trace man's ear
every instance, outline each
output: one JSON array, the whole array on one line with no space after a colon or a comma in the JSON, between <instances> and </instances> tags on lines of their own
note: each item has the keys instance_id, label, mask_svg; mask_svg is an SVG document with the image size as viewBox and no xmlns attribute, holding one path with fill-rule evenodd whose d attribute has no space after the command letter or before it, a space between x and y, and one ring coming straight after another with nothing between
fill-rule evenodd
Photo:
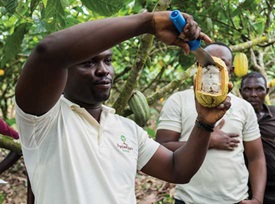
<instances>
[{"instance_id":1,"label":"man's ear","mask_svg":"<svg viewBox=\"0 0 275 204\"><path fill-rule=\"evenodd\" d=\"M241 88L239 88L239 92L242 96Z\"/></svg>"},{"instance_id":2,"label":"man's ear","mask_svg":"<svg viewBox=\"0 0 275 204\"><path fill-rule=\"evenodd\" d=\"M230 74L231 77L234 73L234 66L231 66L229 74Z\"/></svg>"},{"instance_id":3,"label":"man's ear","mask_svg":"<svg viewBox=\"0 0 275 204\"><path fill-rule=\"evenodd\" d=\"M270 89L267 87L266 90L266 94L268 94Z\"/></svg>"}]
</instances>

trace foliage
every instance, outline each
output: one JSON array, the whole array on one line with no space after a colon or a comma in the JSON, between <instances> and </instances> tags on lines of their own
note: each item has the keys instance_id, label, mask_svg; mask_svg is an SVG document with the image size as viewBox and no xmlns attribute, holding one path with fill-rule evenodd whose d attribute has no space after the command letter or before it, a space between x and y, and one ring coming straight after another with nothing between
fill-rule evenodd
<instances>
[{"instance_id":1,"label":"foliage","mask_svg":"<svg viewBox=\"0 0 275 204\"><path fill-rule=\"evenodd\" d=\"M137 0L133 1L129 0L0 0L0 68L5 74L0 77L0 107L3 117L11 125L15 123L12 109L13 105L14 89L22 67L35 45L45 36L51 33L70 26L87 21L112 16L119 16L136 14L146 11L178 9L192 15L203 31L209 35L213 41L221 41L227 44L236 52L244 52L248 57L250 71L254 70L259 71L267 77L268 81L275 78L275 25L274 16L275 4L274 0L232 0L228 1L224 0L217 1L213 0ZM127 99L134 88L140 90L146 95L151 108L152 118L146 129L150 136L154 138L156 125L159 112L164 101L173 92L185 89L192 84L192 77L190 77L190 67L196 61L193 55L185 56L180 49L165 45L149 35L144 35L133 38L118 45L113 48L114 56L114 63L116 74L114 88L110 100L106 101L108 105L115 105L118 100L123 110L118 112L122 114L127 108ZM2 140L3 136L0 136L0 147L20 151L19 143L12 143L12 140ZM164 193L164 198L157 203L172 203L171 197ZM275 101L273 96L275 92L272 88L270 95L271 102ZM235 77L234 82L237 90L240 79ZM0 197L0 204L5 195L3 193ZM162 184L161 188L157 192L164 190Z\"/></svg>"},{"instance_id":2,"label":"foliage","mask_svg":"<svg viewBox=\"0 0 275 204\"><path fill-rule=\"evenodd\" d=\"M5 199L5 195L6 194L2 193L0 195L0 203L3 203Z\"/></svg>"},{"instance_id":3,"label":"foliage","mask_svg":"<svg viewBox=\"0 0 275 204\"><path fill-rule=\"evenodd\" d=\"M174 0L138 0L132 1L114 0L0 0L0 57L0 68L6 72L0 78L0 107L4 118L13 117L13 112L8 109L13 105L14 88L22 67L34 46L46 35L56 31L85 21L114 16L132 15L146 11L178 9L192 15L199 24L202 30L210 36L212 40L225 42L239 52L244 52L248 56L249 64L249 71L256 70L261 72L267 76L268 80L275 78L275 51L274 47L275 35L274 10L274 0L232 0L228 1L200 0L188 1ZM142 91L150 100L151 110L158 110L155 106L166 99L170 94L176 91L185 89L192 84L192 79L187 72L188 68L196 62L193 55L185 56L181 50L175 47L165 45L149 35L144 35L133 38L118 45L113 48L115 59L114 63L116 74L114 88L110 99L106 104L115 106L117 101L123 106L118 111L121 115L127 108L127 101L134 88ZM238 46L259 38L264 39L249 46ZM232 78L238 85L239 78ZM137 75L132 75L135 70Z\"/></svg>"}]
</instances>

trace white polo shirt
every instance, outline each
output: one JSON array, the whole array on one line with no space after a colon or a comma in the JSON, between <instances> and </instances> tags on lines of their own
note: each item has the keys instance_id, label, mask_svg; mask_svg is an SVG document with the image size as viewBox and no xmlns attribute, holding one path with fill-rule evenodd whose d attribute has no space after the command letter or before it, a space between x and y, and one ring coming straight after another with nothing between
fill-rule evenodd
<instances>
[{"instance_id":1,"label":"white polo shirt","mask_svg":"<svg viewBox=\"0 0 275 204\"><path fill-rule=\"evenodd\" d=\"M62 96L55 106L47 113L39 117L24 113L16 104L16 117L22 148L24 159L35 197L35 203L40 204L119 204L131 204L136 203L135 192L135 178L137 169L139 170L146 164L156 151L159 146L155 141L149 138L146 132L132 121L115 114L114 110L103 105L103 109L100 120L100 124L84 109L66 99Z\"/></svg>"},{"instance_id":2,"label":"white polo shirt","mask_svg":"<svg viewBox=\"0 0 275 204\"><path fill-rule=\"evenodd\" d=\"M244 100L231 94L228 95L231 97L231 106L224 116L225 123L221 130L230 133L238 133L240 142L237 148L233 151L229 151L213 149L209 149L203 163L198 172L194 175L189 183L176 186L175 197L176 198L183 201L187 204L231 204L236 203L248 197L248 189L247 185L248 179L248 171L246 167L243 154L244 150L243 142L246 142L254 140L260 137L260 135L256 115L252 106ZM175 131L181 133L180 141L187 141L194 126L197 115L194 98L194 93L193 88L185 91L175 93L167 100L162 110L157 129L166 129Z\"/></svg>"}]
</instances>

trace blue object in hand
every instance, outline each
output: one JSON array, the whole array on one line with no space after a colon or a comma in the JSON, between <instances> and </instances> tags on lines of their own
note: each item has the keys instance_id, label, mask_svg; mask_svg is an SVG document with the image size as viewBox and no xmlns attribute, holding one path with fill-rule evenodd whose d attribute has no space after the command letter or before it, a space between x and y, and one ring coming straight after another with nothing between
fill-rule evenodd
<instances>
[{"instance_id":1,"label":"blue object in hand","mask_svg":"<svg viewBox=\"0 0 275 204\"><path fill-rule=\"evenodd\" d=\"M179 10L175 10L171 12L170 17L170 18L176 27L179 32L181 33L183 31L185 24L186 26L186 21ZM192 41L188 41L187 44L189 45L190 49L191 50L195 50L199 48L201 43L201 39L198 38L198 39Z\"/></svg>"}]
</instances>

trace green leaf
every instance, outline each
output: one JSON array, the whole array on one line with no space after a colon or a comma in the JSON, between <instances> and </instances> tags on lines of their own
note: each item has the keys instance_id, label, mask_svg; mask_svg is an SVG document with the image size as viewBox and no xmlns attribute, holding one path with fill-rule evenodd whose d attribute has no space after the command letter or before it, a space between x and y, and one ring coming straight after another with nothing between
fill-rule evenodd
<instances>
[{"instance_id":1,"label":"green leaf","mask_svg":"<svg viewBox=\"0 0 275 204\"><path fill-rule=\"evenodd\" d=\"M69 0L60 0L60 2L63 7L64 8L70 5L68 1Z\"/></svg>"},{"instance_id":2,"label":"green leaf","mask_svg":"<svg viewBox=\"0 0 275 204\"><path fill-rule=\"evenodd\" d=\"M10 126L17 124L16 123L16 119L14 118L10 118L12 119L8 119L4 121Z\"/></svg>"},{"instance_id":3,"label":"green leaf","mask_svg":"<svg viewBox=\"0 0 275 204\"><path fill-rule=\"evenodd\" d=\"M34 28L34 32L39 33L45 33L47 32L46 25L47 27L47 23L43 20L39 19L35 19L34 21L35 25L33 28Z\"/></svg>"},{"instance_id":4,"label":"green leaf","mask_svg":"<svg viewBox=\"0 0 275 204\"><path fill-rule=\"evenodd\" d=\"M68 1L66 0L48 0L47 5L44 12L45 14L45 18L49 18L49 20L47 28L52 31L54 31L65 28L66 26L65 5L66 6Z\"/></svg>"},{"instance_id":5,"label":"green leaf","mask_svg":"<svg viewBox=\"0 0 275 204\"><path fill-rule=\"evenodd\" d=\"M194 55L186 55L183 53L184 52L180 50L178 54L179 56L178 60L183 69L184 70L185 70L195 63L196 61L196 57L195 59Z\"/></svg>"},{"instance_id":6,"label":"green leaf","mask_svg":"<svg viewBox=\"0 0 275 204\"><path fill-rule=\"evenodd\" d=\"M31 13L33 13L33 12L36 8L40 1L41 0L31 0L31 6L30 4Z\"/></svg>"},{"instance_id":7,"label":"green leaf","mask_svg":"<svg viewBox=\"0 0 275 204\"><path fill-rule=\"evenodd\" d=\"M240 4L240 7L244 9L249 9L254 2L254 0L245 0L244 2Z\"/></svg>"},{"instance_id":8,"label":"green leaf","mask_svg":"<svg viewBox=\"0 0 275 204\"><path fill-rule=\"evenodd\" d=\"M44 6L46 7L47 5L48 0L42 0Z\"/></svg>"},{"instance_id":9,"label":"green leaf","mask_svg":"<svg viewBox=\"0 0 275 204\"><path fill-rule=\"evenodd\" d=\"M47 5L45 9L45 18L49 18L59 16L64 16L64 9L62 4L60 0L49 0L47 3Z\"/></svg>"},{"instance_id":10,"label":"green leaf","mask_svg":"<svg viewBox=\"0 0 275 204\"><path fill-rule=\"evenodd\" d=\"M258 22L254 24L254 28L256 29L257 33L261 35L263 33L264 27L264 23L262 22Z\"/></svg>"},{"instance_id":11,"label":"green leaf","mask_svg":"<svg viewBox=\"0 0 275 204\"><path fill-rule=\"evenodd\" d=\"M28 5L25 3L21 1L20 1L16 9L16 12L23 16L25 16L26 18L30 15L28 13L29 9Z\"/></svg>"},{"instance_id":12,"label":"green leaf","mask_svg":"<svg viewBox=\"0 0 275 204\"><path fill-rule=\"evenodd\" d=\"M4 55L2 57L1 62L1 66L3 66L10 60L16 56L20 49L21 44L25 34L29 31L28 30L29 23L25 23L21 24L15 28L13 34L8 37L4 46L3 51Z\"/></svg>"},{"instance_id":13,"label":"green leaf","mask_svg":"<svg viewBox=\"0 0 275 204\"><path fill-rule=\"evenodd\" d=\"M150 128L147 128L146 130L147 132L151 138L155 138L156 134L154 130Z\"/></svg>"},{"instance_id":14,"label":"green leaf","mask_svg":"<svg viewBox=\"0 0 275 204\"><path fill-rule=\"evenodd\" d=\"M241 7L237 7L232 13L231 15L232 19L233 17L237 16L242 13L242 11Z\"/></svg>"},{"instance_id":15,"label":"green leaf","mask_svg":"<svg viewBox=\"0 0 275 204\"><path fill-rule=\"evenodd\" d=\"M96 1L88 0L81 0L84 5L90 10L99 14L99 15L106 16L110 16L116 13L122 8L130 2L133 0L94 0Z\"/></svg>"},{"instance_id":16,"label":"green leaf","mask_svg":"<svg viewBox=\"0 0 275 204\"><path fill-rule=\"evenodd\" d=\"M11 0L5 1L1 0L2 5L3 5L10 14L14 14L14 13L16 9L18 4L18 0Z\"/></svg>"}]
</instances>

